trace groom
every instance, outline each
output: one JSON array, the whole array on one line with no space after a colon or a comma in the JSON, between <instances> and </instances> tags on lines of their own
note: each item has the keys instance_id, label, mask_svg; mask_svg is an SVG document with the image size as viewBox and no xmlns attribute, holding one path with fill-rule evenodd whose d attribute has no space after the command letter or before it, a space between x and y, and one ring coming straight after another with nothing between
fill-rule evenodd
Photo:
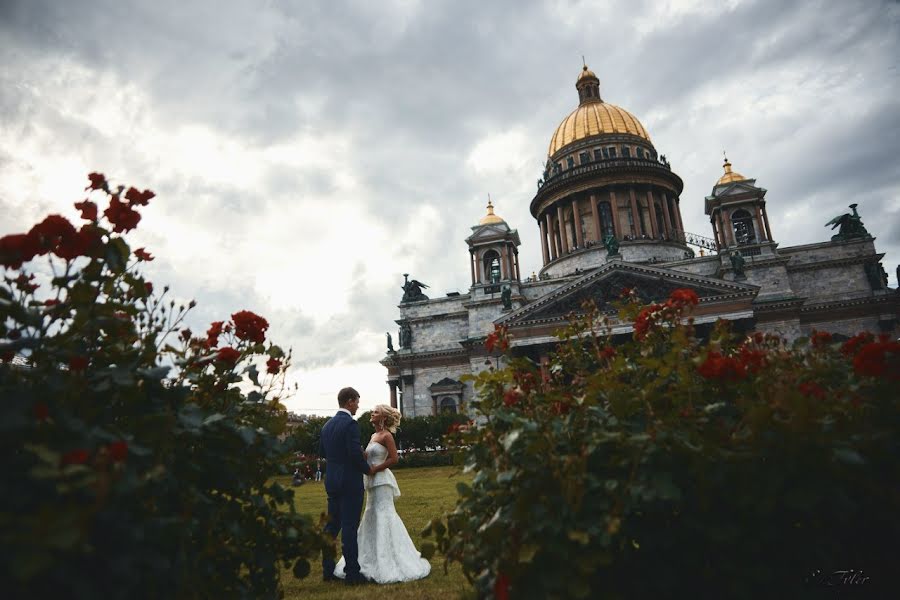
<instances>
[{"instance_id":1,"label":"groom","mask_svg":"<svg viewBox=\"0 0 900 600\"><path fill-rule=\"evenodd\" d=\"M321 432L319 454L326 458L327 469L325 476L329 521L325 529L334 539L341 531L342 551L346 563L344 571L346 584L355 585L369 582L361 573L358 558L357 532L363 501L363 474L370 474L370 468L361 449L359 424L352 418L359 408L359 393L351 387L345 387L338 394L339 409L335 416L326 423ZM323 580L330 581L337 579L334 575L335 561L323 557Z\"/></svg>"}]
</instances>

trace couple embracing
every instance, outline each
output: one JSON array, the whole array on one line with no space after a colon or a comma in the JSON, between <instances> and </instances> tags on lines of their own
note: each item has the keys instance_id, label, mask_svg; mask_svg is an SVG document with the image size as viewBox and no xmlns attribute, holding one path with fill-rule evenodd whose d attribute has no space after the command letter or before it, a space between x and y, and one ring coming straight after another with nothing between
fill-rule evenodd
<instances>
[{"instance_id":1,"label":"couple embracing","mask_svg":"<svg viewBox=\"0 0 900 600\"><path fill-rule=\"evenodd\" d=\"M401 495L396 479L388 467L398 462L397 451L393 436L401 417L399 410L386 405L377 405L370 415L375 430L364 453L361 449L359 426L353 418L359 407L359 392L348 386L338 393L339 411L323 426L320 443L320 456L325 456L328 466L325 476L329 521L325 530L334 538L341 532L343 556L336 566L333 560L323 559L323 580L328 581L342 580L349 585L411 581L425 577L430 573L430 561L421 558L394 506L394 498ZM364 489L367 493L365 511L360 522Z\"/></svg>"}]
</instances>

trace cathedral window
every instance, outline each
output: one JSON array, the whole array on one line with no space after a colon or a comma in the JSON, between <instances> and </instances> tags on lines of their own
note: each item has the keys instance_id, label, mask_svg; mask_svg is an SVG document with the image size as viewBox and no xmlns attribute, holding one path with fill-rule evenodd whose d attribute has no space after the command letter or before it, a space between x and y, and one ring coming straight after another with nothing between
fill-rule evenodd
<instances>
[{"instance_id":1,"label":"cathedral window","mask_svg":"<svg viewBox=\"0 0 900 600\"><path fill-rule=\"evenodd\" d=\"M500 282L501 278L501 270L499 254L495 250L490 250L485 253L483 257L484 271L488 282L494 284Z\"/></svg>"},{"instance_id":2,"label":"cathedral window","mask_svg":"<svg viewBox=\"0 0 900 600\"><path fill-rule=\"evenodd\" d=\"M614 235L613 218L611 208L609 202L598 202L599 215L601 223L602 236L601 241L608 235Z\"/></svg>"},{"instance_id":3,"label":"cathedral window","mask_svg":"<svg viewBox=\"0 0 900 600\"><path fill-rule=\"evenodd\" d=\"M574 158L570 156L571 157L567 157L566 161L567 163L567 167L570 169L574 167Z\"/></svg>"},{"instance_id":4,"label":"cathedral window","mask_svg":"<svg viewBox=\"0 0 900 600\"><path fill-rule=\"evenodd\" d=\"M622 154L623 158L630 158L631 156L631 151L630 147L624 146L622 148Z\"/></svg>"},{"instance_id":5,"label":"cathedral window","mask_svg":"<svg viewBox=\"0 0 900 600\"><path fill-rule=\"evenodd\" d=\"M636 150L636 154L637 158L641 159L645 158L645 153L643 148L637 146Z\"/></svg>"},{"instance_id":6,"label":"cathedral window","mask_svg":"<svg viewBox=\"0 0 900 600\"><path fill-rule=\"evenodd\" d=\"M657 232L660 238L664 238L667 237L666 232L664 216L663 209L659 202L654 202L655 211L657 223Z\"/></svg>"},{"instance_id":7,"label":"cathedral window","mask_svg":"<svg viewBox=\"0 0 900 600\"><path fill-rule=\"evenodd\" d=\"M446 396L440 399L440 412L443 414L457 414L457 406L455 398L451 396Z\"/></svg>"},{"instance_id":8,"label":"cathedral window","mask_svg":"<svg viewBox=\"0 0 900 600\"><path fill-rule=\"evenodd\" d=\"M594 153L594 160L596 161L600 161L603 157L600 149L595 149L593 155Z\"/></svg>"},{"instance_id":9,"label":"cathedral window","mask_svg":"<svg viewBox=\"0 0 900 600\"><path fill-rule=\"evenodd\" d=\"M579 163L583 165L588 163L589 161L589 156L588 152L581 152L579 156Z\"/></svg>"},{"instance_id":10,"label":"cathedral window","mask_svg":"<svg viewBox=\"0 0 900 600\"><path fill-rule=\"evenodd\" d=\"M735 240L740 244L754 243L756 239L751 215L745 209L739 209L732 213L731 218L734 231Z\"/></svg>"},{"instance_id":11,"label":"cathedral window","mask_svg":"<svg viewBox=\"0 0 900 600\"><path fill-rule=\"evenodd\" d=\"M617 151L615 147L609 147L608 149L608 153L610 158L616 158L617 154Z\"/></svg>"}]
</instances>

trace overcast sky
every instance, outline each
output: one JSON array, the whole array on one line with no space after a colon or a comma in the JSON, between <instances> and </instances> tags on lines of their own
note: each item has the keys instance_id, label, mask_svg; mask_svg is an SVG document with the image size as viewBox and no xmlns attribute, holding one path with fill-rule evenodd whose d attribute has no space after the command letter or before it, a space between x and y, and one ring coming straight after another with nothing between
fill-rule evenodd
<instances>
[{"instance_id":1,"label":"overcast sky","mask_svg":"<svg viewBox=\"0 0 900 600\"><path fill-rule=\"evenodd\" d=\"M828 240L833 232L823 224L855 202L892 278L900 256L900 72L900 6L896 2L833 0L824 2L623 0L602 2L374 1L86 1L0 0L0 235L25 231L45 214L59 212L76 220L86 173L99 170L118 183L153 189L157 194L130 240L158 257L145 270L148 278L200 303L189 322L196 332L242 308L269 318L271 340L294 348L298 392L287 404L295 412L332 414L338 388L351 384L361 392L363 409L388 400L386 372L377 362L385 353L385 330L395 332L403 272L429 284L432 297L469 289L467 238L491 194L498 214L520 232L522 275L540 269L539 231L528 210L555 126L578 104L574 85L583 56L600 79L602 97L636 115L686 184L680 201L686 230L711 236L702 201L722 172L723 149L738 171L765 187L773 235L782 247Z\"/></svg>"}]
</instances>

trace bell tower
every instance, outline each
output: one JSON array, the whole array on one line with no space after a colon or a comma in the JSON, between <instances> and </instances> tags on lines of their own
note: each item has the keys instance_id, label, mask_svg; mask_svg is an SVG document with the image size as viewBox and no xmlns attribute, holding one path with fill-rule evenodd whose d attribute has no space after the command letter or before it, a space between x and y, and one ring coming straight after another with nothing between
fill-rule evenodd
<instances>
[{"instance_id":1,"label":"bell tower","mask_svg":"<svg viewBox=\"0 0 900 600\"><path fill-rule=\"evenodd\" d=\"M489 197L487 207L487 213L472 229L472 233L466 240L470 254L470 264L473 292L479 290L484 294L501 293L504 286L515 286L517 291L520 275L518 248L520 241L517 231L510 228L502 218L495 214L493 205Z\"/></svg>"},{"instance_id":2,"label":"bell tower","mask_svg":"<svg viewBox=\"0 0 900 600\"><path fill-rule=\"evenodd\" d=\"M711 195L705 198L705 214L709 216L717 249L720 254L729 255L736 250L745 257L773 253L775 245L772 236L766 209L766 189L757 186L755 179L745 177L732 169L732 165L726 155L723 166L724 173L715 184Z\"/></svg>"}]
</instances>

